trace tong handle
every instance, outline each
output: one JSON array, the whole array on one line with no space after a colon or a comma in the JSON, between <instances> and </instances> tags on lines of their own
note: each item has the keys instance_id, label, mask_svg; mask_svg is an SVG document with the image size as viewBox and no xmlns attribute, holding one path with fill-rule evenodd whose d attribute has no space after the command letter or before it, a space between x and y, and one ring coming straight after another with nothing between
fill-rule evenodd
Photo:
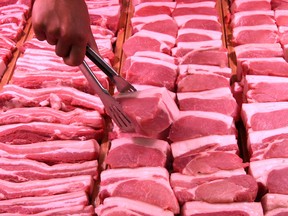
<instances>
[{"instance_id":1,"label":"tong handle","mask_svg":"<svg viewBox=\"0 0 288 216\"><path fill-rule=\"evenodd\" d=\"M98 54L88 45L87 44L86 51L86 56L95 64L113 81L113 76L118 76L118 74L106 61L102 59L102 57Z\"/></svg>"}]
</instances>

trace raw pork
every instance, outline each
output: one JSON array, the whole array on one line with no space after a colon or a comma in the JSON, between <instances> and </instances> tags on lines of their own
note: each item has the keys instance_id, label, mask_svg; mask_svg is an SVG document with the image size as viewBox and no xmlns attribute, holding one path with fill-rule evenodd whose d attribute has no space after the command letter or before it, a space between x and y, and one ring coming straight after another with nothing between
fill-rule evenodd
<instances>
[{"instance_id":1,"label":"raw pork","mask_svg":"<svg viewBox=\"0 0 288 216\"><path fill-rule=\"evenodd\" d=\"M64 178L55 178L47 180L36 180L18 183L10 182L4 180L0 180L0 186L1 184L0 193L0 200L5 200L18 198L23 197L34 197L38 196L38 200L42 196L53 195L67 193L80 191L85 192L90 195L92 193L94 181L91 176L87 175L82 175L84 176L79 175L79 176L68 177Z\"/></svg>"},{"instance_id":2,"label":"raw pork","mask_svg":"<svg viewBox=\"0 0 288 216\"><path fill-rule=\"evenodd\" d=\"M272 10L248 10L250 11L245 11L234 13L231 18L231 27L234 28L240 26L253 26L269 24L275 24L274 14Z\"/></svg>"},{"instance_id":3,"label":"raw pork","mask_svg":"<svg viewBox=\"0 0 288 216\"><path fill-rule=\"evenodd\" d=\"M255 161L250 162L249 171L249 172L255 179L258 183L260 188L259 193L262 194L266 192L271 193L285 194L288 195L288 190L286 182L287 182L288 159L286 158L270 158L272 159L268 159Z\"/></svg>"},{"instance_id":4,"label":"raw pork","mask_svg":"<svg viewBox=\"0 0 288 216\"><path fill-rule=\"evenodd\" d=\"M233 42L237 45L252 43L275 43L279 42L278 29L276 25L277 24L273 25L268 25L248 26L241 26L233 28Z\"/></svg>"},{"instance_id":5,"label":"raw pork","mask_svg":"<svg viewBox=\"0 0 288 216\"><path fill-rule=\"evenodd\" d=\"M228 172L222 171L218 171L217 173L213 173L213 175L207 175L189 176L176 173L171 173L171 184L174 192L180 204L190 201L203 201L211 203L222 203L245 202L252 202L255 200L257 193L257 189L258 189L256 181L250 176L245 173L244 169L239 169L237 170L232 170Z\"/></svg>"},{"instance_id":6,"label":"raw pork","mask_svg":"<svg viewBox=\"0 0 288 216\"><path fill-rule=\"evenodd\" d=\"M233 0L233 1L230 8L232 13L233 14L240 11L263 10L271 10L271 3L270 5L271 0L237 0Z\"/></svg>"},{"instance_id":7,"label":"raw pork","mask_svg":"<svg viewBox=\"0 0 288 216\"><path fill-rule=\"evenodd\" d=\"M95 140L78 141L74 140L60 140L56 141L52 141L40 142L31 144L13 145L8 145L0 142L0 158L21 159L29 159L41 162L48 164L65 163L76 163L81 162L98 159L99 155L100 148L99 143Z\"/></svg>"},{"instance_id":8,"label":"raw pork","mask_svg":"<svg viewBox=\"0 0 288 216\"><path fill-rule=\"evenodd\" d=\"M166 88L152 88L144 90L126 94L120 94L116 96L117 101L119 101L122 106L124 111L130 118L134 123L136 132L148 136L156 137L167 130L179 114L179 110L174 100L171 95ZM151 124L153 126L151 129Z\"/></svg>"},{"instance_id":9,"label":"raw pork","mask_svg":"<svg viewBox=\"0 0 288 216\"><path fill-rule=\"evenodd\" d=\"M223 67L205 65L189 64L179 65L179 74L177 80L177 92L198 92L217 88L226 87L230 87L230 80L232 72L231 73L231 68L226 67L222 68Z\"/></svg>"},{"instance_id":10,"label":"raw pork","mask_svg":"<svg viewBox=\"0 0 288 216\"><path fill-rule=\"evenodd\" d=\"M155 59L147 57L134 56L130 56L125 60L124 65L122 69L122 72L127 80L132 83L138 84L151 85L161 87L165 87L169 90L174 91L175 87L175 84L177 76L177 64L167 62L163 60Z\"/></svg>"},{"instance_id":11,"label":"raw pork","mask_svg":"<svg viewBox=\"0 0 288 216\"><path fill-rule=\"evenodd\" d=\"M263 44L259 43L250 43L248 44L239 45L235 47L234 46L234 50L237 58L252 58L279 57L283 57L284 55L283 50L280 43L267 43Z\"/></svg>"},{"instance_id":12,"label":"raw pork","mask_svg":"<svg viewBox=\"0 0 288 216\"><path fill-rule=\"evenodd\" d=\"M39 142L57 140L80 140L95 139L100 142L103 137L103 129L94 129L90 127L69 125L52 123L34 122L29 123L24 123L5 125L0 126L0 138L1 142L11 144L25 144Z\"/></svg>"},{"instance_id":13,"label":"raw pork","mask_svg":"<svg viewBox=\"0 0 288 216\"><path fill-rule=\"evenodd\" d=\"M178 105L180 110L183 111L193 110L198 111L203 111L216 112L224 114L231 116L235 119L239 119L239 108L237 103L233 96L229 87L224 87L222 88L216 88L216 89L199 92L187 92L177 93ZM222 105L225 104L225 106Z\"/></svg>"},{"instance_id":14,"label":"raw pork","mask_svg":"<svg viewBox=\"0 0 288 216\"><path fill-rule=\"evenodd\" d=\"M96 207L95 211L99 216L104 215L120 214L127 215L137 215L162 216L174 216L174 213L168 210L164 210L158 206L152 205L148 203L130 199L122 197L109 197L104 200L103 204L100 205Z\"/></svg>"},{"instance_id":15,"label":"raw pork","mask_svg":"<svg viewBox=\"0 0 288 216\"><path fill-rule=\"evenodd\" d=\"M228 203L218 204L213 204L205 202L195 201L191 201L193 202L186 202L182 208L182 216L193 216L206 215L223 216L240 215L259 216L263 216L263 212L262 208L261 203L257 202L248 202L232 203L226 204Z\"/></svg>"},{"instance_id":16,"label":"raw pork","mask_svg":"<svg viewBox=\"0 0 288 216\"><path fill-rule=\"evenodd\" d=\"M223 135L236 134L236 131L234 122L233 117L222 114L214 112L196 111L180 111L178 118L174 121L171 127L169 134L169 138L172 142L181 141L193 138L197 138L202 136L213 135Z\"/></svg>"},{"instance_id":17,"label":"raw pork","mask_svg":"<svg viewBox=\"0 0 288 216\"><path fill-rule=\"evenodd\" d=\"M44 215L46 215L42 212L54 210L61 208L69 209L74 207L72 206L82 207L82 210L89 205L88 195L83 191L78 191L80 192L75 192L59 194L47 196L42 196L41 198L37 197L27 197L5 200L0 200L0 213L9 213L14 215L21 214L31 214L36 215L41 213Z\"/></svg>"},{"instance_id":18,"label":"raw pork","mask_svg":"<svg viewBox=\"0 0 288 216\"><path fill-rule=\"evenodd\" d=\"M284 215L288 213L288 195L278 194L268 193L261 198L261 204L262 204L265 215L270 216L275 215L279 215L283 214Z\"/></svg>"},{"instance_id":19,"label":"raw pork","mask_svg":"<svg viewBox=\"0 0 288 216\"><path fill-rule=\"evenodd\" d=\"M170 185L169 180L169 175L168 171L164 168L158 167L141 167L143 168L125 169L112 169L106 170L101 173L101 179L99 196L101 200L103 200L108 197L122 197L136 200L144 202L161 207L164 210L170 210L175 214L179 213L179 205ZM141 188L141 190L135 190L135 188Z\"/></svg>"},{"instance_id":20,"label":"raw pork","mask_svg":"<svg viewBox=\"0 0 288 216\"><path fill-rule=\"evenodd\" d=\"M135 17L139 16L144 18L146 16L161 14L164 14L171 15L171 13L174 9L176 5L176 2L145 2L135 6L133 16Z\"/></svg>"},{"instance_id":21,"label":"raw pork","mask_svg":"<svg viewBox=\"0 0 288 216\"><path fill-rule=\"evenodd\" d=\"M166 167L170 161L171 157L171 153L170 146L166 141L156 139L136 137L130 138L123 138L115 139L111 141L111 146L109 150L108 154L105 160L105 162L109 167L114 168L130 168L146 166L149 167L155 167L159 166L162 167Z\"/></svg>"},{"instance_id":22,"label":"raw pork","mask_svg":"<svg viewBox=\"0 0 288 216\"><path fill-rule=\"evenodd\" d=\"M209 65L223 67L228 67L228 54L227 50L223 47L220 49L205 49L205 48L194 50L189 52L185 55L183 57L179 58L179 64L192 64Z\"/></svg>"}]
</instances>

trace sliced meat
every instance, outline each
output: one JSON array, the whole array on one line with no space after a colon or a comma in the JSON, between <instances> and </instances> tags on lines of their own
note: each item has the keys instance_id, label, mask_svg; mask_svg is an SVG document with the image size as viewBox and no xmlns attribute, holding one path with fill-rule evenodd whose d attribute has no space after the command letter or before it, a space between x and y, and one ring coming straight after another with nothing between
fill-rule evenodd
<instances>
[{"instance_id":1,"label":"sliced meat","mask_svg":"<svg viewBox=\"0 0 288 216\"><path fill-rule=\"evenodd\" d=\"M196 111L180 111L178 118L174 121L171 127L169 134L169 139L174 142L181 141L193 138L197 138L202 136L213 135L224 135L235 134L235 127L233 117L214 112Z\"/></svg>"},{"instance_id":2,"label":"sliced meat","mask_svg":"<svg viewBox=\"0 0 288 216\"><path fill-rule=\"evenodd\" d=\"M106 164L111 168L123 168L146 167L167 167L170 162L171 153L170 146L167 142L162 140L156 139L136 137L130 138L123 138L115 139L111 141L111 146L109 150L108 154L105 160Z\"/></svg>"},{"instance_id":3,"label":"sliced meat","mask_svg":"<svg viewBox=\"0 0 288 216\"><path fill-rule=\"evenodd\" d=\"M95 140L78 141L74 140L60 140L56 141L52 141L40 142L31 144L13 145L8 145L0 142L0 158L21 159L29 159L41 162L48 164L67 163L75 163L87 161L94 160L98 159L99 155L100 148L99 143Z\"/></svg>"},{"instance_id":4,"label":"sliced meat","mask_svg":"<svg viewBox=\"0 0 288 216\"><path fill-rule=\"evenodd\" d=\"M129 215L141 215L160 216L158 215L165 216L174 216L174 213L168 210L163 210L162 208L155 205L152 205L148 203L130 199L122 197L109 197L104 200L103 204L100 205L96 207L95 212L99 215L115 214L120 215L118 214Z\"/></svg>"},{"instance_id":5,"label":"sliced meat","mask_svg":"<svg viewBox=\"0 0 288 216\"><path fill-rule=\"evenodd\" d=\"M125 169L112 169L106 170L101 173L101 179L99 196L101 200L103 200L108 197L122 197L140 201L144 202L161 207L162 209L171 211L175 214L179 213L179 205L170 185L169 180L169 175L168 171L164 168L158 167L141 167L143 168ZM141 188L141 190L135 190L135 188Z\"/></svg>"}]
</instances>

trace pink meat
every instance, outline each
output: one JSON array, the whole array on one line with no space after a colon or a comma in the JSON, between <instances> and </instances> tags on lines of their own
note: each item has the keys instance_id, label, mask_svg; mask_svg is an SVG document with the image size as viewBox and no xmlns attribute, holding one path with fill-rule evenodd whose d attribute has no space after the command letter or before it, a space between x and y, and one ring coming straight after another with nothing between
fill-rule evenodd
<instances>
[{"instance_id":1,"label":"pink meat","mask_svg":"<svg viewBox=\"0 0 288 216\"><path fill-rule=\"evenodd\" d=\"M239 45L235 47L234 48L235 54L237 58L249 58L276 57L283 57L284 55L283 50L280 43L264 43L266 44L257 43L255 44L249 43L247 44Z\"/></svg>"},{"instance_id":2,"label":"pink meat","mask_svg":"<svg viewBox=\"0 0 288 216\"><path fill-rule=\"evenodd\" d=\"M244 81L244 94L246 101L250 103L255 102L274 102L287 101L286 92L286 86L288 86L288 78L286 77L267 76L255 75L246 75ZM270 90L273 89L273 91Z\"/></svg>"},{"instance_id":3,"label":"pink meat","mask_svg":"<svg viewBox=\"0 0 288 216\"><path fill-rule=\"evenodd\" d=\"M222 34L221 32L217 31L201 29L185 28L181 28L183 29L179 29L178 34L176 41L176 43L181 42L197 42L213 40L221 40Z\"/></svg>"},{"instance_id":4,"label":"pink meat","mask_svg":"<svg viewBox=\"0 0 288 216\"><path fill-rule=\"evenodd\" d=\"M74 140L60 140L56 141L52 141L40 142L31 144L13 145L8 145L0 142L0 158L21 159L29 159L41 162L48 164L65 163L75 163L93 160L98 159L99 155L100 148L99 143L95 140L78 141Z\"/></svg>"},{"instance_id":5,"label":"pink meat","mask_svg":"<svg viewBox=\"0 0 288 216\"><path fill-rule=\"evenodd\" d=\"M61 86L73 87L81 91L93 94L93 90L89 85L86 78L83 76L82 72L75 72L57 71L53 70L51 71L45 70L45 75L40 71L33 71L21 70L24 68L18 68L14 70L13 76L10 81L11 84L17 85L24 88L41 88ZM104 88L108 88L109 84L106 76L104 76L102 72L95 72L94 74L103 86Z\"/></svg>"},{"instance_id":6,"label":"pink meat","mask_svg":"<svg viewBox=\"0 0 288 216\"><path fill-rule=\"evenodd\" d=\"M265 133L262 131L249 132L248 137L247 145L249 150L250 156L250 161L263 160L263 159L276 158L286 158L288 157L288 153L287 140L288 139L287 132L287 128L285 127L283 128L276 129L270 130L265 130Z\"/></svg>"},{"instance_id":7,"label":"pink meat","mask_svg":"<svg viewBox=\"0 0 288 216\"><path fill-rule=\"evenodd\" d=\"M233 28L233 42L237 45L252 43L275 43L279 42L278 30L276 25L270 25L247 26L241 26Z\"/></svg>"},{"instance_id":8,"label":"pink meat","mask_svg":"<svg viewBox=\"0 0 288 216\"><path fill-rule=\"evenodd\" d=\"M152 88L127 94L120 94L116 96L117 101L119 101L122 106L124 111L130 118L134 122L135 126L135 131L140 134L148 136L156 137L163 132L167 130L178 115L179 111L176 103L169 93L166 88ZM150 126L153 125L153 128Z\"/></svg>"},{"instance_id":9,"label":"pink meat","mask_svg":"<svg viewBox=\"0 0 288 216\"><path fill-rule=\"evenodd\" d=\"M177 93L177 97L178 101L179 109L183 111L193 110L198 111L205 111L222 113L237 119L239 118L239 108L233 96L229 87L224 87L222 88L216 88L216 89L199 92L189 92ZM225 107L222 105L225 104Z\"/></svg>"},{"instance_id":10,"label":"pink meat","mask_svg":"<svg viewBox=\"0 0 288 216\"><path fill-rule=\"evenodd\" d=\"M253 131L269 130L279 128L286 127L287 125L287 119L282 116L286 116L288 112L287 106L288 102L272 102L270 103L259 103L243 104L242 111L242 118L244 122L246 129L246 130ZM265 122L265 124L262 123Z\"/></svg>"},{"instance_id":11,"label":"pink meat","mask_svg":"<svg viewBox=\"0 0 288 216\"><path fill-rule=\"evenodd\" d=\"M287 20L288 16L287 14L287 10L281 10L277 9L279 10L275 10L275 18L277 26L288 26L288 22Z\"/></svg>"},{"instance_id":12,"label":"pink meat","mask_svg":"<svg viewBox=\"0 0 288 216\"><path fill-rule=\"evenodd\" d=\"M217 88L226 87L230 87L231 68L226 67L222 68L217 66L202 65L192 64L186 65L178 65L179 73L176 84L177 84L177 92L198 92Z\"/></svg>"},{"instance_id":13,"label":"pink meat","mask_svg":"<svg viewBox=\"0 0 288 216\"><path fill-rule=\"evenodd\" d=\"M244 11L238 12L233 14L231 18L231 24L232 28L234 28L240 26L252 26L263 25L267 25L272 24L270 25L275 25L275 23L274 14L272 10L254 10L250 11Z\"/></svg>"},{"instance_id":14,"label":"pink meat","mask_svg":"<svg viewBox=\"0 0 288 216\"><path fill-rule=\"evenodd\" d=\"M242 74L245 75L247 74L252 75L261 75L278 76L287 77L288 75L287 71L288 67L288 63L283 58L279 57L272 57L270 58L251 58L240 60L241 62Z\"/></svg>"},{"instance_id":15,"label":"pink meat","mask_svg":"<svg viewBox=\"0 0 288 216\"><path fill-rule=\"evenodd\" d=\"M237 215L246 216L255 215L259 216L263 215L263 211L262 208L261 203L257 202L247 202L231 203L213 204L205 202L197 201L198 202L192 201L194 202L187 202L183 207L183 216L198 216L202 215L203 216L207 215L220 216L226 216Z\"/></svg>"},{"instance_id":16,"label":"pink meat","mask_svg":"<svg viewBox=\"0 0 288 216\"><path fill-rule=\"evenodd\" d=\"M203 17L201 20L201 17L197 18L197 17L192 18L188 20L184 23L182 24L181 28L189 28L198 29L211 30L215 31L222 32L222 28L220 22L212 16L210 20L209 18L211 17Z\"/></svg>"},{"instance_id":17,"label":"pink meat","mask_svg":"<svg viewBox=\"0 0 288 216\"><path fill-rule=\"evenodd\" d=\"M175 88L175 84L177 76L177 64L167 62L162 60L154 59L146 57L130 56L132 57L127 58L124 64L123 68L123 72L125 75L125 77L129 82L137 84L151 85L161 87L165 87L169 90L173 91Z\"/></svg>"},{"instance_id":18,"label":"pink meat","mask_svg":"<svg viewBox=\"0 0 288 216\"><path fill-rule=\"evenodd\" d=\"M278 194L272 193L268 193L261 198L261 202L265 214L269 214L269 213L277 211L277 213L279 212L286 213L288 207L287 202L288 204L288 195Z\"/></svg>"},{"instance_id":19,"label":"pink meat","mask_svg":"<svg viewBox=\"0 0 288 216\"><path fill-rule=\"evenodd\" d=\"M38 214L34 214L35 216L48 215L59 215L72 214L86 216L90 216L94 214L94 207L91 205L83 207L84 206L75 205L77 206L68 207L70 208L65 207L55 208L57 209L49 210L45 211Z\"/></svg>"},{"instance_id":20,"label":"pink meat","mask_svg":"<svg viewBox=\"0 0 288 216\"><path fill-rule=\"evenodd\" d=\"M217 151L225 151L230 152L235 154L238 153L238 147L236 137L233 135L209 135L211 136L206 136L182 141L171 143L171 148L174 159L174 163L176 163L177 158L180 157L184 157L202 152Z\"/></svg>"},{"instance_id":21,"label":"pink meat","mask_svg":"<svg viewBox=\"0 0 288 216\"><path fill-rule=\"evenodd\" d=\"M255 201L256 196L258 187L256 181L250 176L245 174L241 174L221 177L221 176L213 178L212 176L198 177L189 177L181 179L181 176L178 176L177 173L171 175L171 183L178 199L182 203L193 201L203 201L211 203L222 203L245 202L251 202Z\"/></svg>"},{"instance_id":22,"label":"pink meat","mask_svg":"<svg viewBox=\"0 0 288 216\"><path fill-rule=\"evenodd\" d=\"M172 56L181 57L185 56L188 53L192 51L196 51L204 49L208 50L218 50L222 48L223 47L223 43L221 39L217 39L215 40L208 40L200 41L178 42L176 47L175 47L171 49L172 55Z\"/></svg>"},{"instance_id":23,"label":"pink meat","mask_svg":"<svg viewBox=\"0 0 288 216\"><path fill-rule=\"evenodd\" d=\"M110 215L115 214L120 215L118 214L129 215L140 214L144 215L157 216L161 215L162 216L174 216L174 213L168 210L165 210L157 206L149 204L150 203L143 202L136 200L129 199L121 197L109 197L104 200L103 204L100 205L96 207L95 212L99 215L105 215L109 214Z\"/></svg>"},{"instance_id":24,"label":"pink meat","mask_svg":"<svg viewBox=\"0 0 288 216\"><path fill-rule=\"evenodd\" d=\"M171 13L174 9L176 5L176 2L144 2L144 3L136 5L134 9L134 14L132 15L136 17L138 16L142 17L154 15L160 14L164 14L171 15Z\"/></svg>"},{"instance_id":25,"label":"pink meat","mask_svg":"<svg viewBox=\"0 0 288 216\"><path fill-rule=\"evenodd\" d=\"M186 3L181 4L177 4L176 7L172 13L172 15L173 17L186 15L197 14L208 15L212 15L217 16L218 14L218 13L215 6L216 5L215 2L211 1L207 1L205 2Z\"/></svg>"},{"instance_id":26,"label":"pink meat","mask_svg":"<svg viewBox=\"0 0 288 216\"><path fill-rule=\"evenodd\" d=\"M111 146L109 150L108 154L105 160L105 162L109 167L114 168L130 168L147 166L148 167L156 167L158 166L163 167L167 167L170 157L171 152L170 149L170 145L165 141L156 139L136 137L132 138L123 138L115 139L111 141Z\"/></svg>"},{"instance_id":27,"label":"pink meat","mask_svg":"<svg viewBox=\"0 0 288 216\"><path fill-rule=\"evenodd\" d=\"M179 141L185 140L193 138L197 138L202 136L213 135L224 135L235 134L235 127L234 122L232 117L222 114L214 112L196 111L181 111L177 119L173 123L170 130L169 135L169 139L174 142Z\"/></svg>"},{"instance_id":28,"label":"pink meat","mask_svg":"<svg viewBox=\"0 0 288 216\"><path fill-rule=\"evenodd\" d=\"M162 60L173 64L178 64L178 63L176 58L164 53L152 51L139 51L134 54L134 56L143 57L148 57L154 59ZM122 73L124 73L125 75L124 67ZM132 58L134 57L129 57Z\"/></svg>"},{"instance_id":29,"label":"pink meat","mask_svg":"<svg viewBox=\"0 0 288 216\"><path fill-rule=\"evenodd\" d=\"M82 109L77 108L69 112L64 112L60 110L56 110L48 107L30 107L28 108L17 108L9 109L5 111L0 113L0 125L20 123L27 123L35 121L53 123L57 123L70 125L87 126L94 128L100 128L100 129L104 127L104 120L98 111L90 111Z\"/></svg>"},{"instance_id":30,"label":"pink meat","mask_svg":"<svg viewBox=\"0 0 288 216\"><path fill-rule=\"evenodd\" d=\"M53 87L38 89L28 89L24 88L11 84L5 85L0 93L0 104L3 110L18 107L33 107L46 106L61 110L67 111L75 109L75 107L81 107L87 109L92 109L96 110L103 115L104 107L99 97L79 91L79 90L69 87Z\"/></svg>"},{"instance_id":31,"label":"pink meat","mask_svg":"<svg viewBox=\"0 0 288 216\"><path fill-rule=\"evenodd\" d=\"M154 37L150 34L145 33L147 34L139 33L142 31L139 31L128 39L123 45L123 50L127 58L128 57L134 55L135 52L140 51L156 51L165 53L169 54L170 50L171 49L167 43L163 42L163 40Z\"/></svg>"},{"instance_id":32,"label":"pink meat","mask_svg":"<svg viewBox=\"0 0 288 216\"><path fill-rule=\"evenodd\" d=\"M162 209L171 211L175 214L179 213L179 205L175 196L169 183L169 176L168 172L165 168L157 167L141 167L143 168L127 169L112 169L103 171L101 174L100 192L99 195L102 200L108 197L122 197L136 200L144 202L161 207ZM135 190L135 188L141 188L141 190Z\"/></svg>"},{"instance_id":33,"label":"pink meat","mask_svg":"<svg viewBox=\"0 0 288 216\"><path fill-rule=\"evenodd\" d=\"M144 23L143 23L133 26L133 30L134 34L139 31L144 30L152 31L156 32L170 35L176 38L178 30L178 28L177 24L172 18L168 16L167 19L159 20L157 19L150 22Z\"/></svg>"},{"instance_id":34,"label":"pink meat","mask_svg":"<svg viewBox=\"0 0 288 216\"><path fill-rule=\"evenodd\" d=\"M286 158L270 158L272 159L267 159L263 160L255 161L250 162L249 171L249 173L253 176L260 186L261 190L259 191L261 195L265 192L284 194L287 194L287 184L284 183L287 182L287 177L288 159Z\"/></svg>"},{"instance_id":35,"label":"pink meat","mask_svg":"<svg viewBox=\"0 0 288 216\"><path fill-rule=\"evenodd\" d=\"M82 140L95 139L99 142L103 136L103 129L94 129L90 127L69 125L60 124L52 123L32 122L30 123L21 123L17 124L5 125L0 126L0 138L1 142L11 144L25 144L39 142L57 140Z\"/></svg>"},{"instance_id":36,"label":"pink meat","mask_svg":"<svg viewBox=\"0 0 288 216\"><path fill-rule=\"evenodd\" d=\"M286 174L288 170L288 166L283 168L271 170L267 177L267 186L269 193L283 194L288 195L287 189L288 189L287 185L285 183L288 179Z\"/></svg>"},{"instance_id":37,"label":"pink meat","mask_svg":"<svg viewBox=\"0 0 288 216\"><path fill-rule=\"evenodd\" d=\"M226 50L223 48L219 49L221 50L213 49L206 49L202 48L204 49L194 50L189 52L181 58L180 57L179 63L182 64L192 64L207 65L224 67L228 67L228 61L227 50Z\"/></svg>"},{"instance_id":38,"label":"pink meat","mask_svg":"<svg viewBox=\"0 0 288 216\"><path fill-rule=\"evenodd\" d=\"M271 6L270 2L272 2L269 0L234 0L231 6L231 10L232 14L233 14L240 11L244 11L259 10L271 10Z\"/></svg>"},{"instance_id":39,"label":"pink meat","mask_svg":"<svg viewBox=\"0 0 288 216\"><path fill-rule=\"evenodd\" d=\"M244 168L248 166L248 164L243 162L242 158L241 158L237 155L233 153L218 151L214 151L216 152L204 152L196 154L178 158L179 159L178 164L182 158L182 161L186 159L186 165L182 171L183 174L192 175L194 175L198 173L208 174L216 172L220 170L232 170L240 168ZM173 165L175 168L175 163ZM229 163L226 162L229 161Z\"/></svg>"},{"instance_id":40,"label":"pink meat","mask_svg":"<svg viewBox=\"0 0 288 216\"><path fill-rule=\"evenodd\" d=\"M39 197L43 196L60 194L80 191L85 192L88 194L91 194L93 186L93 180L91 176L85 175L76 176L64 178L55 178L47 180L38 180L30 181L19 183L9 182L4 180L0 180L1 185L0 192L0 200L6 200L24 197Z\"/></svg>"},{"instance_id":41,"label":"pink meat","mask_svg":"<svg viewBox=\"0 0 288 216\"><path fill-rule=\"evenodd\" d=\"M44 196L40 198L38 197L27 197L5 200L0 200L0 213L21 214L35 214L42 213L48 211L52 211L61 208L71 209L72 210L75 205L78 208L86 209L84 208L89 205L89 201L87 195L82 191L78 191L80 192L75 192L59 194L56 195ZM13 208L10 208L12 204Z\"/></svg>"},{"instance_id":42,"label":"pink meat","mask_svg":"<svg viewBox=\"0 0 288 216\"><path fill-rule=\"evenodd\" d=\"M32 160L26 159L16 159L0 158L1 170L2 170L0 175L2 180L14 182L22 182L34 180L42 180L58 178L62 178L81 175L90 175L96 179L97 177L97 172L98 162L97 160L89 161L78 163L64 163L52 165L48 165L44 163Z\"/></svg>"}]
</instances>

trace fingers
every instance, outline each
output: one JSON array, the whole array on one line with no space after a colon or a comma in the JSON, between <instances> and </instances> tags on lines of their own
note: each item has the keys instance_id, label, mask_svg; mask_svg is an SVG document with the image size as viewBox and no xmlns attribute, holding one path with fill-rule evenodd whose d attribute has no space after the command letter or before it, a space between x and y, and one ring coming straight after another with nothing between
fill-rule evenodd
<instances>
[{"instance_id":1,"label":"fingers","mask_svg":"<svg viewBox=\"0 0 288 216\"><path fill-rule=\"evenodd\" d=\"M80 43L82 44L72 45L69 53L70 54L65 57L63 57L65 64L72 66L76 66L80 65L83 61L85 57L86 49L86 43Z\"/></svg>"}]
</instances>

